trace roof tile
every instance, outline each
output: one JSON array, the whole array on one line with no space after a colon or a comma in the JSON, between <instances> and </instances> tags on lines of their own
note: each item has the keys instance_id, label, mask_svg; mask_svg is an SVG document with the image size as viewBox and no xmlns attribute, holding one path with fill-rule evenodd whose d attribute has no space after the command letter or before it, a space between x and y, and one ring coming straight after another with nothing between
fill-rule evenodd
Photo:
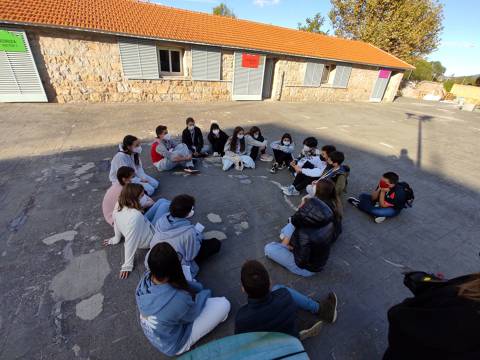
<instances>
[{"instance_id":1,"label":"roof tile","mask_svg":"<svg viewBox=\"0 0 480 360\"><path fill-rule=\"evenodd\" d=\"M317 58L328 59L406 69L412 69L411 65L367 43L311 33L265 24L179 9L135 0L1 0L0 5L0 22L62 27L136 36L197 43Z\"/></svg>"}]
</instances>

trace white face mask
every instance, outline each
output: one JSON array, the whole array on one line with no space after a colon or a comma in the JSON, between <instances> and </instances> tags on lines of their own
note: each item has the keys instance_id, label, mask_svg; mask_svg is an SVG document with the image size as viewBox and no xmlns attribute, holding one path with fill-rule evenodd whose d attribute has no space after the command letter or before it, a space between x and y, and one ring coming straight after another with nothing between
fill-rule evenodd
<instances>
[{"instance_id":1,"label":"white face mask","mask_svg":"<svg viewBox=\"0 0 480 360\"><path fill-rule=\"evenodd\" d=\"M241 140L242 139L244 138L244 134L239 134L238 133L237 138Z\"/></svg>"},{"instance_id":2,"label":"white face mask","mask_svg":"<svg viewBox=\"0 0 480 360\"><path fill-rule=\"evenodd\" d=\"M168 133L166 134L165 134L163 139L166 140L170 140L171 139L171 135Z\"/></svg>"},{"instance_id":3,"label":"white face mask","mask_svg":"<svg viewBox=\"0 0 480 360\"><path fill-rule=\"evenodd\" d=\"M305 145L304 144L303 151L306 153L311 151L311 148Z\"/></svg>"},{"instance_id":4,"label":"white face mask","mask_svg":"<svg viewBox=\"0 0 480 360\"><path fill-rule=\"evenodd\" d=\"M283 141L283 145L288 146L291 144L290 141Z\"/></svg>"},{"instance_id":5,"label":"white face mask","mask_svg":"<svg viewBox=\"0 0 480 360\"><path fill-rule=\"evenodd\" d=\"M188 125L188 129L191 131L192 130L194 130L195 126L196 125Z\"/></svg>"},{"instance_id":6,"label":"white face mask","mask_svg":"<svg viewBox=\"0 0 480 360\"><path fill-rule=\"evenodd\" d=\"M215 129L211 131L214 133L212 134L219 135L220 130L219 129Z\"/></svg>"},{"instance_id":7,"label":"white face mask","mask_svg":"<svg viewBox=\"0 0 480 360\"><path fill-rule=\"evenodd\" d=\"M140 146L136 146L138 147L134 147L132 150L134 153L141 154L142 150L142 147Z\"/></svg>"},{"instance_id":8,"label":"white face mask","mask_svg":"<svg viewBox=\"0 0 480 360\"><path fill-rule=\"evenodd\" d=\"M194 213L194 208L192 208L188 215L187 214L186 218L190 218L193 217Z\"/></svg>"},{"instance_id":9,"label":"white face mask","mask_svg":"<svg viewBox=\"0 0 480 360\"><path fill-rule=\"evenodd\" d=\"M258 139L259 135L260 134L256 133L252 136L256 139Z\"/></svg>"}]
</instances>

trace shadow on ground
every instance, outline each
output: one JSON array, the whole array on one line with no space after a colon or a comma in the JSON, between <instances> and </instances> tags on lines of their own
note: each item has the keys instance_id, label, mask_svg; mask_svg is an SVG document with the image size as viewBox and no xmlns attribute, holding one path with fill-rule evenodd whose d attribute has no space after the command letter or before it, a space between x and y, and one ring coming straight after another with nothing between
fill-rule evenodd
<instances>
[{"instance_id":1,"label":"shadow on ground","mask_svg":"<svg viewBox=\"0 0 480 360\"><path fill-rule=\"evenodd\" d=\"M338 322L333 326L326 326L319 336L304 343L312 359L379 359L386 347L387 333L386 313L388 308L409 294L402 284L402 271L408 268L442 272L449 276L478 271L479 194L444 177L425 171L403 150L396 156L383 156L337 142L336 147L345 153L351 169L347 196L368 190L385 170L397 171L414 189L417 197L414 207L403 212L400 217L378 225L362 214L345 205L344 233L335 245L325 271L309 279L298 278L264 258L263 248L266 243L277 240L279 230L293 210L277 186L293 181L286 171L273 175L268 172L270 164L259 162L256 170L222 172L219 163L204 161L198 176L186 176L182 173L159 174L151 167L146 150L142 156L147 172L160 180L160 189L155 196L170 198L181 193L193 194L197 200L195 218L209 229L226 233L221 252L200 270L199 280L217 295L225 295L233 303L230 318L202 342L233 334L233 317L245 298L240 289L239 269L246 259L258 259L266 265L274 283L286 284L317 298L335 289L340 301ZM23 157L0 161L1 181L0 260L2 304L0 311L0 358L61 359L83 358L98 359L157 359L162 358L144 337L139 326L134 296L135 287L143 271L144 252L137 254L135 270L126 281L118 280L118 271L122 262L123 246L102 249L101 240L112 235L112 229L104 222L101 211L101 200L108 185L109 160L117 150L112 146L66 152L49 156ZM299 150L306 132L271 124L263 127L264 136L274 140L286 132L291 132ZM206 218L209 213L221 215L222 223L212 223ZM331 138L317 136L320 144L331 143ZM294 206L300 198L289 198ZM59 236L42 241L55 234Z\"/></svg>"}]
</instances>

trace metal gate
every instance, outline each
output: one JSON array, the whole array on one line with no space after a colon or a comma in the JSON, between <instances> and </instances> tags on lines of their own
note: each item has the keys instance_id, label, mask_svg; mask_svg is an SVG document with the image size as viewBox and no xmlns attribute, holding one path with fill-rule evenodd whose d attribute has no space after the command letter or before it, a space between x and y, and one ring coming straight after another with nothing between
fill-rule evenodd
<instances>
[{"instance_id":1,"label":"metal gate","mask_svg":"<svg viewBox=\"0 0 480 360\"><path fill-rule=\"evenodd\" d=\"M267 58L266 61L265 68L265 72L263 88L262 97L264 99L270 99L272 96L272 86L274 71L274 59L272 58Z\"/></svg>"},{"instance_id":2,"label":"metal gate","mask_svg":"<svg viewBox=\"0 0 480 360\"><path fill-rule=\"evenodd\" d=\"M391 70L381 69L379 71L378 77L375 83L370 99L370 101L375 102L381 102L383 98L386 89L391 75Z\"/></svg>"},{"instance_id":3,"label":"metal gate","mask_svg":"<svg viewBox=\"0 0 480 360\"><path fill-rule=\"evenodd\" d=\"M262 100L262 94L264 77L265 67L265 56L257 54L248 54L239 52L235 52L234 57L234 72L232 88L232 100ZM245 56L257 57L258 63L253 63L253 65L245 66Z\"/></svg>"},{"instance_id":4,"label":"metal gate","mask_svg":"<svg viewBox=\"0 0 480 360\"><path fill-rule=\"evenodd\" d=\"M20 38L23 42L24 48L20 51L10 51L0 50L0 102L47 102L47 98L40 78L29 46L27 37L24 31L5 29L0 28L0 30L6 31Z\"/></svg>"}]
</instances>

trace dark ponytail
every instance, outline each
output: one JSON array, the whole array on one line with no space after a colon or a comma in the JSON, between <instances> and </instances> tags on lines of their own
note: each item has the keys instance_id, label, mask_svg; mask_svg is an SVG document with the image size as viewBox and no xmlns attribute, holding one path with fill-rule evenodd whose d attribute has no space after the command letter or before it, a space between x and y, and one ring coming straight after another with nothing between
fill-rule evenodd
<instances>
[{"instance_id":1,"label":"dark ponytail","mask_svg":"<svg viewBox=\"0 0 480 360\"><path fill-rule=\"evenodd\" d=\"M134 145L133 144L134 142L138 140L138 138L132 135L126 135L123 140L122 145L123 152L129 154L129 155L133 154L129 151L128 146ZM137 167L140 163L139 154L135 153L133 153L134 160L135 165L137 165Z\"/></svg>"}]
</instances>

